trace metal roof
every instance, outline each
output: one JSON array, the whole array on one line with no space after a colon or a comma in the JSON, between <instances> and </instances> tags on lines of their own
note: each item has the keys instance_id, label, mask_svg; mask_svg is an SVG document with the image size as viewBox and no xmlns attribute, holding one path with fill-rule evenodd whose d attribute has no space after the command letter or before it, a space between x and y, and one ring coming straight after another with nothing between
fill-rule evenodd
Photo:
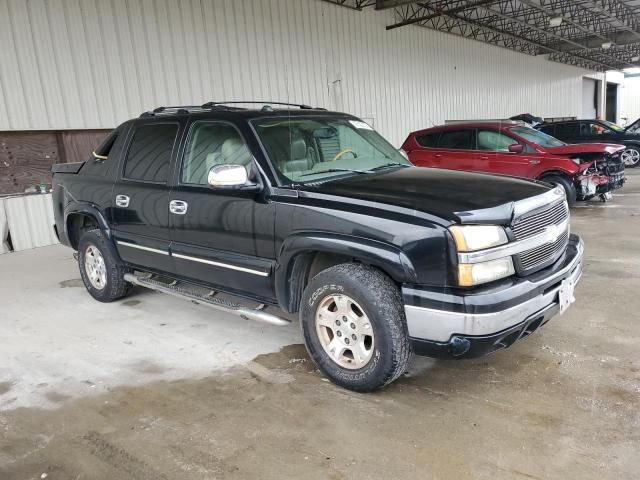
<instances>
[{"instance_id":1,"label":"metal roof","mask_svg":"<svg viewBox=\"0 0 640 480\"><path fill-rule=\"evenodd\" d=\"M438 0L422 1L400 0L324 0L331 3L355 9L373 8L377 10L394 9L395 22L386 26L387 30L416 25L492 44L531 55L549 55L549 60L599 71L616 70L640 66L640 0Z\"/></svg>"}]
</instances>

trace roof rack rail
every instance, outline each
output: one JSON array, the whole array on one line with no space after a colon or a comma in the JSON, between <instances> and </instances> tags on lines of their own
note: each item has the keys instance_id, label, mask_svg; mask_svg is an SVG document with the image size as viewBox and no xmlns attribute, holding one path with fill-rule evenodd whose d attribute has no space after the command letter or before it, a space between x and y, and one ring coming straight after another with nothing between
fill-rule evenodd
<instances>
[{"instance_id":1,"label":"roof rack rail","mask_svg":"<svg viewBox=\"0 0 640 480\"><path fill-rule=\"evenodd\" d=\"M159 114L165 113L169 113L176 114L174 113L182 114L189 113L195 110L202 110L202 107L198 105L181 105L179 106L161 106L154 109L150 111L143 112L139 117L146 117L153 116Z\"/></svg>"},{"instance_id":2,"label":"roof rack rail","mask_svg":"<svg viewBox=\"0 0 640 480\"><path fill-rule=\"evenodd\" d=\"M201 105L201 108L206 109L213 108L218 106L222 106L230 104L261 104L265 106L273 105L292 106L297 107L301 109L313 109L324 110L326 109L309 106L311 105L293 103L270 101L225 101L215 102L211 101Z\"/></svg>"}]
</instances>

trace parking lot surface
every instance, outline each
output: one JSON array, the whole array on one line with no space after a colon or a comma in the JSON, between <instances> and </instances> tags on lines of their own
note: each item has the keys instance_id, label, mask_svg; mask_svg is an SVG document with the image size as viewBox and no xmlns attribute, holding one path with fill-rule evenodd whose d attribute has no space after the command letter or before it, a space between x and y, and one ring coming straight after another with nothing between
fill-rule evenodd
<instances>
[{"instance_id":1,"label":"parking lot surface","mask_svg":"<svg viewBox=\"0 0 640 480\"><path fill-rule=\"evenodd\" d=\"M113 304L96 303L84 290L70 249L60 246L0 255L0 480L12 479L127 479L414 478L437 479L637 479L640 468L640 332L640 171L630 171L628 183L610 203L590 202L572 210L572 231L583 236L586 248L584 276L576 291L577 302L562 316L510 348L478 360L444 361L416 358L406 376L381 392L360 395L332 385L317 372L306 355L298 326L274 327L246 321L176 298L141 289Z\"/></svg>"}]
</instances>

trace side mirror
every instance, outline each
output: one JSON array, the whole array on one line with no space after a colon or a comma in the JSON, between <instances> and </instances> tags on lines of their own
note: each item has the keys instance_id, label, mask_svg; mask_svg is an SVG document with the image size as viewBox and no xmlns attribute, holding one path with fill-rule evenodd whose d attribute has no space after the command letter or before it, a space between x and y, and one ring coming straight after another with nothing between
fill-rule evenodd
<instances>
[{"instance_id":1,"label":"side mirror","mask_svg":"<svg viewBox=\"0 0 640 480\"><path fill-rule=\"evenodd\" d=\"M524 146L521 144L513 144L508 146L508 150L510 153L514 153L518 154L523 152L524 150Z\"/></svg>"},{"instance_id":2,"label":"side mirror","mask_svg":"<svg viewBox=\"0 0 640 480\"><path fill-rule=\"evenodd\" d=\"M212 167L209 171L207 179L209 185L216 187L242 187L248 185L248 176L245 167L238 165L230 165L224 164Z\"/></svg>"}]
</instances>

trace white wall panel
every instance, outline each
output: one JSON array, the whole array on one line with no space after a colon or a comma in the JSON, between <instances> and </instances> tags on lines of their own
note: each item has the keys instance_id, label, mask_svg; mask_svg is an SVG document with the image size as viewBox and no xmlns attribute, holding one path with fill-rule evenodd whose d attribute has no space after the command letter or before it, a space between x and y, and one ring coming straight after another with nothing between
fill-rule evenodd
<instances>
[{"instance_id":1,"label":"white wall panel","mask_svg":"<svg viewBox=\"0 0 640 480\"><path fill-rule=\"evenodd\" d=\"M386 32L384 27L393 21L393 12L354 11L316 0L0 0L0 130L30 129L109 128L154 106L172 104L199 104L209 100L264 99L298 102L347 111L367 118L395 144L400 144L408 132L450 119L504 117L525 111L544 116L580 115L583 70L418 27L408 27Z\"/></svg>"},{"instance_id":2,"label":"white wall panel","mask_svg":"<svg viewBox=\"0 0 640 480\"><path fill-rule=\"evenodd\" d=\"M624 79L622 91L622 103L620 115L627 118L627 124L630 124L640 118L640 77L629 77Z\"/></svg>"},{"instance_id":3,"label":"white wall panel","mask_svg":"<svg viewBox=\"0 0 640 480\"><path fill-rule=\"evenodd\" d=\"M53 227L55 222L51 194L38 194L34 195L26 195L4 198L0 206L4 208L6 216L6 223L14 250L17 251L50 245L58 243Z\"/></svg>"}]
</instances>

